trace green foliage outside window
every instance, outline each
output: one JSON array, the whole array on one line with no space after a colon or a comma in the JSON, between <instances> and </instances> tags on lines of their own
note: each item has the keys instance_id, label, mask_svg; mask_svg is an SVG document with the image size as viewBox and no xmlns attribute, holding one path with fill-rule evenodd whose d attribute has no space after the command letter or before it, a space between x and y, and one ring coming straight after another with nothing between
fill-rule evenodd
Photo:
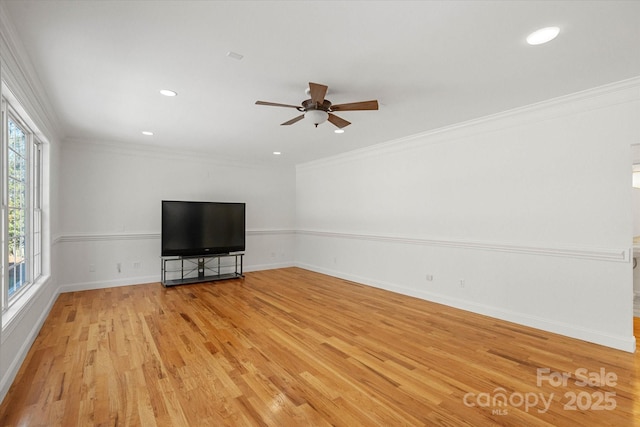
<instances>
[{"instance_id":1,"label":"green foliage outside window","mask_svg":"<svg viewBox=\"0 0 640 427\"><path fill-rule=\"evenodd\" d=\"M25 132L10 119L8 125L9 134L8 165L8 230L9 282L9 295L13 294L24 284L25 280L26 221L27 173L27 140Z\"/></svg>"}]
</instances>

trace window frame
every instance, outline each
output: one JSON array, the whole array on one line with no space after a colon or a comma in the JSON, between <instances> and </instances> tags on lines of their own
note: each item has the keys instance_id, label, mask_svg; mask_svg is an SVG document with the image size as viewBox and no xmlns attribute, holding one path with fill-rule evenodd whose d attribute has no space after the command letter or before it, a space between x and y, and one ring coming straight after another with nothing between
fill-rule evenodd
<instances>
[{"instance_id":1,"label":"window frame","mask_svg":"<svg viewBox=\"0 0 640 427\"><path fill-rule=\"evenodd\" d=\"M43 186L43 143L27 122L30 118L23 112L17 111L20 107L15 100L10 100L5 96L3 83L3 91L0 98L1 106L2 133L1 137L0 168L2 172L0 181L1 207L1 218L0 222L2 241L0 247L2 262L0 286L0 308L3 314L26 295L31 287L43 276L43 224L42 220ZM10 119L25 135L25 182L24 231L25 269L23 283L13 294L9 295L9 239L9 187L9 123Z\"/></svg>"}]
</instances>

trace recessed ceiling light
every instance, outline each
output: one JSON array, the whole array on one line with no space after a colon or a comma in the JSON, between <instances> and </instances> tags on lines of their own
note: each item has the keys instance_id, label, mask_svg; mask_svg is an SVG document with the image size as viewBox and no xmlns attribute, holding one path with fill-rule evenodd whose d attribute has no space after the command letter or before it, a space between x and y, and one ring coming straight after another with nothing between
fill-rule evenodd
<instances>
[{"instance_id":1,"label":"recessed ceiling light","mask_svg":"<svg viewBox=\"0 0 640 427\"><path fill-rule=\"evenodd\" d=\"M152 136L154 135L153 132L149 131L142 131L142 134L148 136Z\"/></svg>"},{"instance_id":2,"label":"recessed ceiling light","mask_svg":"<svg viewBox=\"0 0 640 427\"><path fill-rule=\"evenodd\" d=\"M241 60L243 57L243 55L232 51L228 51L226 55L227 56L234 59L239 60Z\"/></svg>"},{"instance_id":3,"label":"recessed ceiling light","mask_svg":"<svg viewBox=\"0 0 640 427\"><path fill-rule=\"evenodd\" d=\"M546 27L533 32L526 39L528 44L533 45L538 45L546 43L556 38L559 33L560 29L557 27Z\"/></svg>"},{"instance_id":4,"label":"recessed ceiling light","mask_svg":"<svg viewBox=\"0 0 640 427\"><path fill-rule=\"evenodd\" d=\"M342 129L338 129L334 130L334 133L339 134L345 133L344 132L344 130Z\"/></svg>"},{"instance_id":5,"label":"recessed ceiling light","mask_svg":"<svg viewBox=\"0 0 640 427\"><path fill-rule=\"evenodd\" d=\"M159 91L161 92L160 93L165 96L172 97L177 96L177 92L171 90L163 89Z\"/></svg>"},{"instance_id":6,"label":"recessed ceiling light","mask_svg":"<svg viewBox=\"0 0 640 427\"><path fill-rule=\"evenodd\" d=\"M273 154L274 155L281 155L282 153L278 151L274 151Z\"/></svg>"}]
</instances>

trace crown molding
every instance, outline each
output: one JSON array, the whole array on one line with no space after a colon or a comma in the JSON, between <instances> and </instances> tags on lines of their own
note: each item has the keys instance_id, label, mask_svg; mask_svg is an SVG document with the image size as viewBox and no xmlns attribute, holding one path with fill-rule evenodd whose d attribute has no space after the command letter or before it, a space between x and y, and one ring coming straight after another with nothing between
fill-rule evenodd
<instances>
[{"instance_id":1,"label":"crown molding","mask_svg":"<svg viewBox=\"0 0 640 427\"><path fill-rule=\"evenodd\" d=\"M4 1L0 1L0 57L2 68L2 77L19 102L36 125L36 132L40 133L43 140L50 142L52 138L59 139L61 135L59 118L54 113L55 109L51 105L47 94L17 34L15 27L10 19Z\"/></svg>"},{"instance_id":2,"label":"crown molding","mask_svg":"<svg viewBox=\"0 0 640 427\"><path fill-rule=\"evenodd\" d=\"M369 157L375 157L435 144L451 142L463 138L492 132L522 125L540 122L582 112L590 111L614 105L640 101L640 76L608 84L490 115L404 137L324 158L296 165L296 169L301 171L331 165L351 162Z\"/></svg>"},{"instance_id":3,"label":"crown molding","mask_svg":"<svg viewBox=\"0 0 640 427\"><path fill-rule=\"evenodd\" d=\"M230 166L249 169L282 169L281 165L275 165L271 163L263 162L252 162L204 151L190 151L177 148L161 147L152 145L118 142L120 141L110 141L75 138L66 138L62 144L62 150L89 151L122 155L129 156L133 155L148 158L150 157L162 159L194 161L199 162L206 163L210 165Z\"/></svg>"}]
</instances>

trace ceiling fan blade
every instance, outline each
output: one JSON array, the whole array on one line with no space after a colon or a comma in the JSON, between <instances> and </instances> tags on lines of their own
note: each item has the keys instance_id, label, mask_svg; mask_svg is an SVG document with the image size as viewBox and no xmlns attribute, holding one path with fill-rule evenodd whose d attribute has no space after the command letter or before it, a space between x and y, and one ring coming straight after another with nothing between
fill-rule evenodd
<instances>
[{"instance_id":1,"label":"ceiling fan blade","mask_svg":"<svg viewBox=\"0 0 640 427\"><path fill-rule=\"evenodd\" d=\"M282 125L290 125L295 123L303 119L304 118L304 114L301 115L296 117L288 121L281 124Z\"/></svg>"},{"instance_id":2,"label":"ceiling fan blade","mask_svg":"<svg viewBox=\"0 0 640 427\"><path fill-rule=\"evenodd\" d=\"M370 101L366 101L350 103L334 105L330 106L332 111L344 111L367 110L378 110L378 100L372 100Z\"/></svg>"},{"instance_id":3,"label":"ceiling fan blade","mask_svg":"<svg viewBox=\"0 0 640 427\"><path fill-rule=\"evenodd\" d=\"M337 127L341 129L351 124L350 122L339 117L331 113L329 113L328 120L330 122L336 126Z\"/></svg>"},{"instance_id":4,"label":"ceiling fan blade","mask_svg":"<svg viewBox=\"0 0 640 427\"><path fill-rule=\"evenodd\" d=\"M309 82L310 95L313 102L320 105L324 102L324 98L328 90L328 86L320 84Z\"/></svg>"},{"instance_id":5,"label":"ceiling fan blade","mask_svg":"<svg viewBox=\"0 0 640 427\"><path fill-rule=\"evenodd\" d=\"M276 106L281 107L286 107L299 109L301 107L292 105L286 104L276 103L270 102L260 101L256 101L256 105Z\"/></svg>"}]
</instances>

